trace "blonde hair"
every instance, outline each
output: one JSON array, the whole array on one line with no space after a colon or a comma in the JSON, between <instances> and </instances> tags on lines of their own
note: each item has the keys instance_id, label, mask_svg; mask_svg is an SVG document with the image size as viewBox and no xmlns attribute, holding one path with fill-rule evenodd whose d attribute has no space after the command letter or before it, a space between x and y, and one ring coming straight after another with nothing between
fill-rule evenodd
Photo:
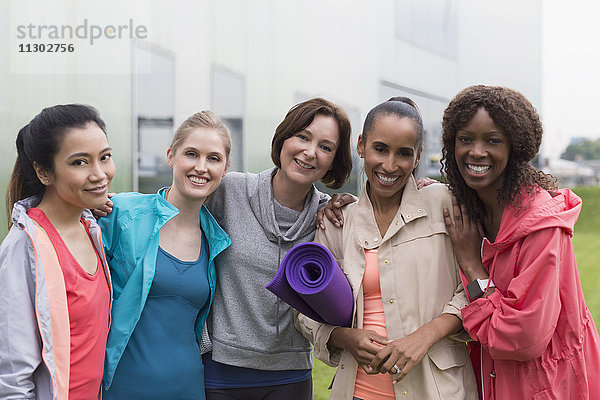
<instances>
[{"instance_id":1,"label":"blonde hair","mask_svg":"<svg viewBox=\"0 0 600 400\"><path fill-rule=\"evenodd\" d=\"M211 111L207 110L204 110L194 114L188 118L180 125L176 131L169 147L173 153L174 153L192 130L198 128L209 128L217 130L221 136L225 150L227 161L229 161L230 154L232 145L230 133L229 129L217 115Z\"/></svg>"}]
</instances>

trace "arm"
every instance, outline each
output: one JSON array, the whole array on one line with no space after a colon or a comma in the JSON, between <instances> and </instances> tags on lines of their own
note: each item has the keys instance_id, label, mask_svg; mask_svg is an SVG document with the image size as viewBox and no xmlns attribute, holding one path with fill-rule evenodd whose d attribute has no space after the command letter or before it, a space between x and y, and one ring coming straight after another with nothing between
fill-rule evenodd
<instances>
[{"instance_id":1,"label":"arm","mask_svg":"<svg viewBox=\"0 0 600 400\"><path fill-rule=\"evenodd\" d=\"M13 227L0 249L0 306L0 399L35 399L35 384L33 378L34 371L38 368L41 362L41 342L35 310L35 284L32 269L33 255L29 254L31 244L25 232Z\"/></svg>"},{"instance_id":2,"label":"arm","mask_svg":"<svg viewBox=\"0 0 600 400\"><path fill-rule=\"evenodd\" d=\"M336 327L332 325L324 324L315 321L302 314L295 312L295 326L314 346L315 357L327 364L331 366L336 366L341 355L341 349L330 349L327 344L332 332ZM341 264L340 256L342 251L341 243L341 229L336 228L329 220L323 221L330 229L321 231L317 229L314 241L322 244L328 248L334 257L339 266Z\"/></svg>"},{"instance_id":3,"label":"arm","mask_svg":"<svg viewBox=\"0 0 600 400\"><path fill-rule=\"evenodd\" d=\"M562 242L567 234L559 228L550 228L532 233L522 241L516 265L516 276L512 279L504 292L497 290L486 297L477 299L462 310L464 327L471 336L489 350L492 357L498 359L526 360L540 357L547 347L554 333L561 308L559 285L560 262L561 258L560 250ZM507 266L496 265L497 271Z\"/></svg>"},{"instance_id":4,"label":"arm","mask_svg":"<svg viewBox=\"0 0 600 400\"><path fill-rule=\"evenodd\" d=\"M374 355L390 342L387 339L370 330L340 327L327 324L322 324L311 319L302 314L295 312L295 323L296 327L314 346L315 357L330 366L337 366L343 350L350 351L359 364L366 372L371 372L367 367Z\"/></svg>"},{"instance_id":5,"label":"arm","mask_svg":"<svg viewBox=\"0 0 600 400\"><path fill-rule=\"evenodd\" d=\"M131 272L123 270L124 262L115 262L115 255L118 251L122 238L119 222L119 218L127 218L126 212L124 212L120 206L119 196L116 196L113 200L110 213L105 216L98 219L97 222L101 230L102 238L102 242L106 257L111 274L111 280L113 291L113 302L118 300Z\"/></svg>"},{"instance_id":6,"label":"arm","mask_svg":"<svg viewBox=\"0 0 600 400\"><path fill-rule=\"evenodd\" d=\"M343 350L350 351L359 364L368 372L366 367L374 355L385 345L390 342L373 331L360 329L333 326L316 322L303 315L299 314L296 323L297 328L314 344L315 356L329 365L334 366L338 363ZM342 229L335 227L331 221L325 221L328 229L316 231L315 241L325 245L331 252L339 265L343 266L343 240Z\"/></svg>"}]
</instances>

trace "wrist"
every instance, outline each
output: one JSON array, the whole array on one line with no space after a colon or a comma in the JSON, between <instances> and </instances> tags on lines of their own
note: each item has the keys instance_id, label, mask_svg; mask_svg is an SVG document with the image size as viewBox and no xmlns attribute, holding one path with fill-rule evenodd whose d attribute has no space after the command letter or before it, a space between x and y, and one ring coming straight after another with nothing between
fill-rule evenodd
<instances>
[{"instance_id":1,"label":"wrist","mask_svg":"<svg viewBox=\"0 0 600 400\"><path fill-rule=\"evenodd\" d=\"M479 260L478 262L466 263L459 263L460 267L470 282L478 278L481 279L486 279L489 277L488 273L481 262Z\"/></svg>"},{"instance_id":2,"label":"wrist","mask_svg":"<svg viewBox=\"0 0 600 400\"><path fill-rule=\"evenodd\" d=\"M487 296L490 289L495 288L495 285L491 279L484 279L476 278L467 285L466 289L471 300L471 302L483 296Z\"/></svg>"},{"instance_id":3,"label":"wrist","mask_svg":"<svg viewBox=\"0 0 600 400\"><path fill-rule=\"evenodd\" d=\"M344 343L344 339L346 336L346 331L351 328L341 327L335 327L331 332L330 337L326 345L330 348L336 348L345 349Z\"/></svg>"}]
</instances>

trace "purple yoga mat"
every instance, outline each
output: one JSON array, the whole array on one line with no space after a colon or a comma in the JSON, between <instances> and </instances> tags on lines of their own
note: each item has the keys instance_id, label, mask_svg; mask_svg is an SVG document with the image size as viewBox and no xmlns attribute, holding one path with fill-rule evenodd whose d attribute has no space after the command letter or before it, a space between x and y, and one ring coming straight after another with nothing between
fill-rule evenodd
<instances>
[{"instance_id":1,"label":"purple yoga mat","mask_svg":"<svg viewBox=\"0 0 600 400\"><path fill-rule=\"evenodd\" d=\"M316 321L329 324L348 327L351 325L353 310L353 297L352 290L344 274L327 248L315 242L306 242L294 246L284 257L274 278L266 287L270 291L298 311Z\"/></svg>"}]
</instances>

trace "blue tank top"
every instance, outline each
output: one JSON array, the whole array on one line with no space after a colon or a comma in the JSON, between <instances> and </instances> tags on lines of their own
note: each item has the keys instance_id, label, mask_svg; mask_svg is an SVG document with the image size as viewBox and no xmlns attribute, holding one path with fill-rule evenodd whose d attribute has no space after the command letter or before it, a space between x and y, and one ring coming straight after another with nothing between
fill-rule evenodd
<instances>
[{"instance_id":1,"label":"blue tank top","mask_svg":"<svg viewBox=\"0 0 600 400\"><path fill-rule=\"evenodd\" d=\"M136 399L153 400L176 399L180 400L193 399L205 399L204 388L204 369L195 334L195 323L199 312L209 299L208 268L208 248L203 235L199 260L188 262L179 260L160 248L158 252L154 279L143 311L117 367L111 387L102 395L105 400L127 400Z\"/></svg>"}]
</instances>

